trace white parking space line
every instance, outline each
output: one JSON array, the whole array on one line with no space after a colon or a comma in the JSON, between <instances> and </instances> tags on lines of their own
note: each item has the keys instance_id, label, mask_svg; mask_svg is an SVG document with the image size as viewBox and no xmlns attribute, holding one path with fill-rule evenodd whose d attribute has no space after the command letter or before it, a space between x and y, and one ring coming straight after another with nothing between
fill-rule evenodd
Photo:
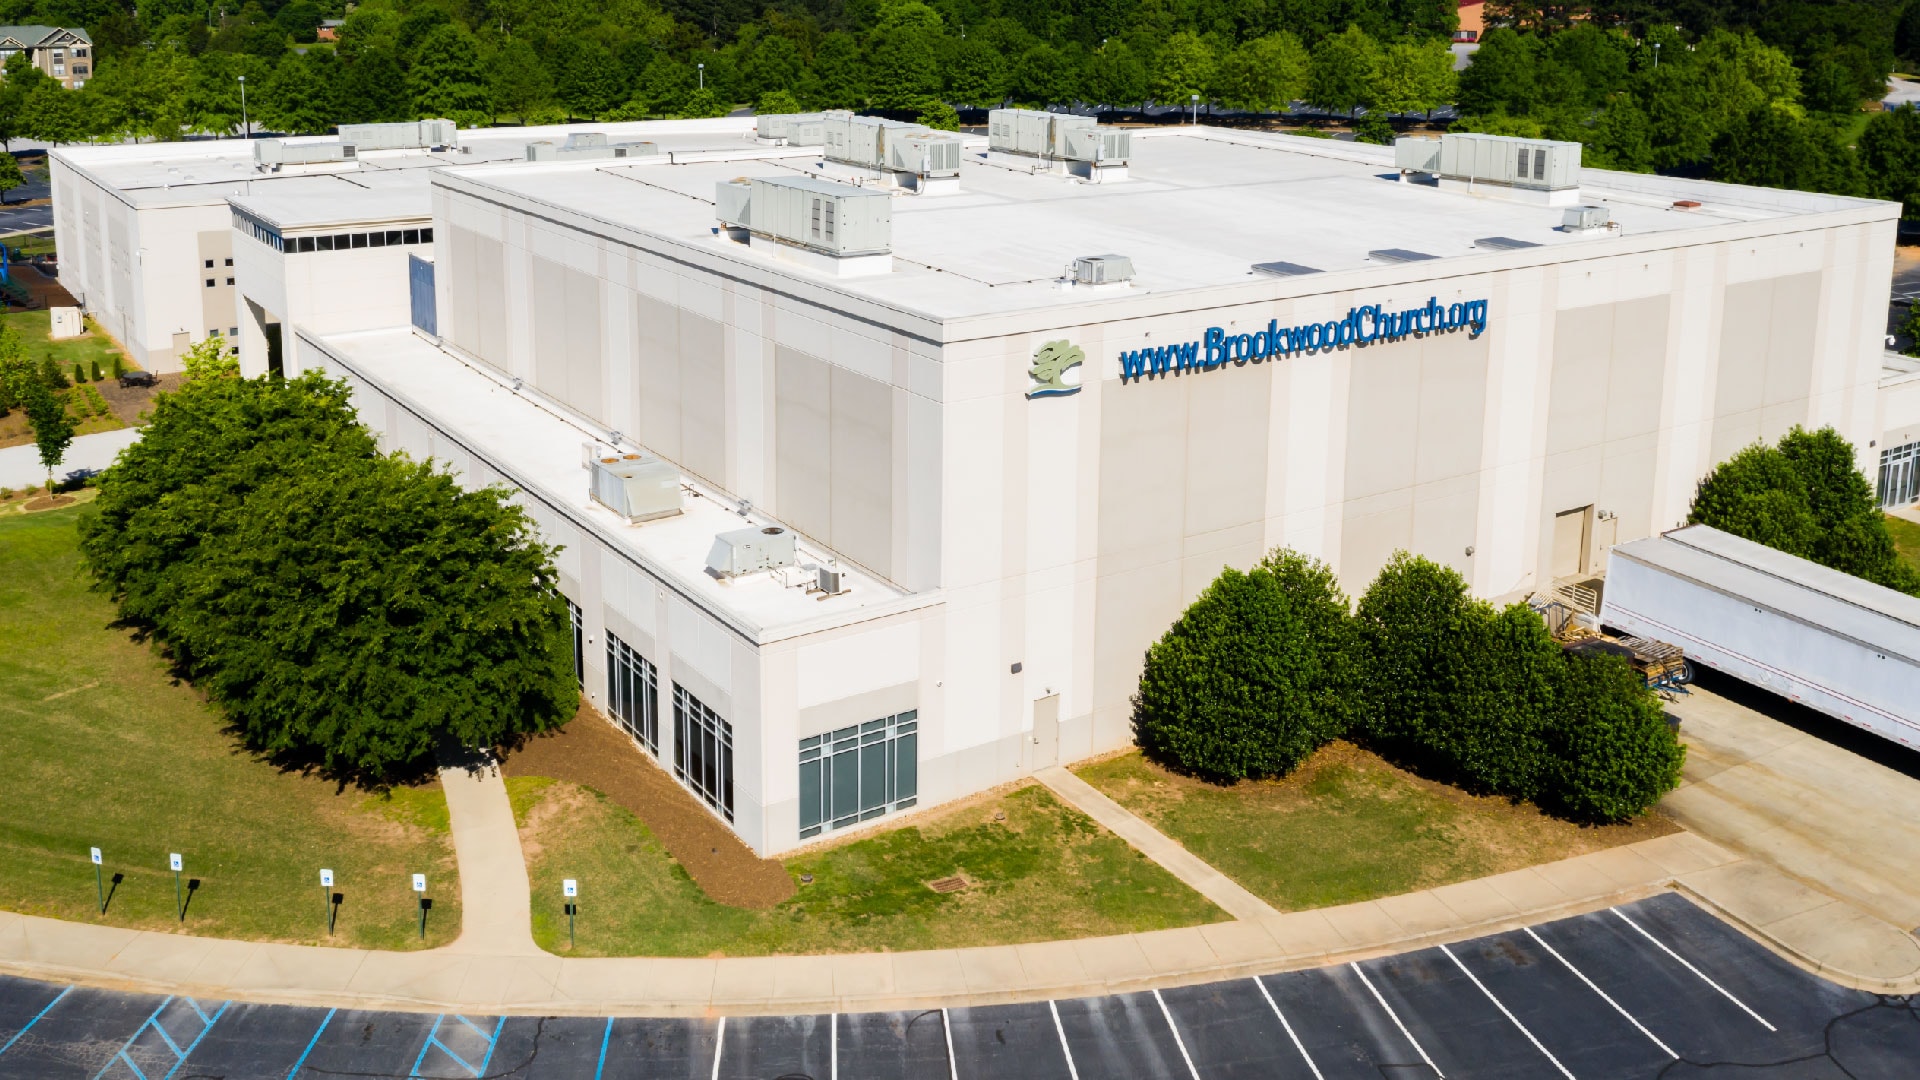
<instances>
[{"instance_id":1,"label":"white parking space line","mask_svg":"<svg viewBox=\"0 0 1920 1080\"><path fill-rule=\"evenodd\" d=\"M837 1080L838 1076L837 1047L837 1013L832 1013L830 1017L830 1080Z\"/></svg>"},{"instance_id":2,"label":"white parking space line","mask_svg":"<svg viewBox=\"0 0 1920 1080\"><path fill-rule=\"evenodd\" d=\"M1446 945L1442 944L1439 948L1499 1010L1555 1067L1568 1080L1577 1080L1574 1076L1496 996L1492 994L1466 966Z\"/></svg>"},{"instance_id":3,"label":"white parking space line","mask_svg":"<svg viewBox=\"0 0 1920 1080\"><path fill-rule=\"evenodd\" d=\"M1536 933L1532 927L1526 927L1525 931L1537 944L1558 961L1658 1047L1664 1053L1677 1060L1679 1056L1642 1024Z\"/></svg>"},{"instance_id":4,"label":"white parking space line","mask_svg":"<svg viewBox=\"0 0 1920 1080\"><path fill-rule=\"evenodd\" d=\"M1434 1063L1422 1046L1413 1036L1358 965L1357 962L1350 962L1349 966L1367 988L1376 1001L1386 1013L1401 1033L1414 1048L1424 1062L1440 1080L1445 1080L1445 1074Z\"/></svg>"},{"instance_id":5,"label":"white parking space line","mask_svg":"<svg viewBox=\"0 0 1920 1080\"><path fill-rule=\"evenodd\" d=\"M940 1009L950 1068L950 1080L958 1080L957 1063L951 1032L950 1022L947 1008Z\"/></svg>"},{"instance_id":6,"label":"white parking space line","mask_svg":"<svg viewBox=\"0 0 1920 1080\"><path fill-rule=\"evenodd\" d=\"M1050 999L1048 1003L1062 1050L1068 1066L1071 1080L1079 1080L1077 1070L1064 1032L1064 1028L1055 1002Z\"/></svg>"},{"instance_id":7,"label":"white parking space line","mask_svg":"<svg viewBox=\"0 0 1920 1080\"><path fill-rule=\"evenodd\" d=\"M1305 1062L1316 1080L1325 1080L1304 1046L1261 979L1256 975L1253 980Z\"/></svg>"},{"instance_id":8,"label":"white parking space line","mask_svg":"<svg viewBox=\"0 0 1920 1080\"><path fill-rule=\"evenodd\" d=\"M1608 909L1662 951L1735 1005L1771 1032L1776 1032L1777 1028L1740 1000L1652 935L1618 908Z\"/></svg>"},{"instance_id":9,"label":"white parking space line","mask_svg":"<svg viewBox=\"0 0 1920 1080\"><path fill-rule=\"evenodd\" d=\"M1177 1046L1192 1080L1201 1080L1182 1038L1160 991L1156 988L1152 992L1167 1023L1174 1037Z\"/></svg>"},{"instance_id":10,"label":"white parking space line","mask_svg":"<svg viewBox=\"0 0 1920 1080\"><path fill-rule=\"evenodd\" d=\"M723 1015L719 1020L716 1036L715 1055L711 1075L711 1080L718 1080L720 1073L721 1058L724 1044L724 1036L727 1018Z\"/></svg>"}]
</instances>

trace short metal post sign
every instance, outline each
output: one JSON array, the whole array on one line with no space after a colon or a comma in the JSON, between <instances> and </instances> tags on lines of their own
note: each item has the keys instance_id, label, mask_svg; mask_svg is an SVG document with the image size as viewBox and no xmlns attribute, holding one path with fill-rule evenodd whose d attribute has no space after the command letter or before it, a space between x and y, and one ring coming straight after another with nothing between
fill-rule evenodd
<instances>
[{"instance_id":1,"label":"short metal post sign","mask_svg":"<svg viewBox=\"0 0 1920 1080\"><path fill-rule=\"evenodd\" d=\"M332 890L334 883L334 875L332 869L321 869L319 873L321 886L323 890L323 901L325 921L328 935L332 936L334 929L334 912L332 900Z\"/></svg>"},{"instance_id":2,"label":"short metal post sign","mask_svg":"<svg viewBox=\"0 0 1920 1080\"><path fill-rule=\"evenodd\" d=\"M565 907L569 920L569 949L573 948L575 940L575 917L577 910L577 905L574 901L578 893L576 879L563 879L563 897L567 899Z\"/></svg>"},{"instance_id":3,"label":"short metal post sign","mask_svg":"<svg viewBox=\"0 0 1920 1080\"><path fill-rule=\"evenodd\" d=\"M182 898L180 877L183 867L183 860L181 855L177 853L170 853L169 858L169 866L175 878L176 890L176 905L178 913L179 921L184 922L184 904Z\"/></svg>"},{"instance_id":4,"label":"short metal post sign","mask_svg":"<svg viewBox=\"0 0 1920 1080\"><path fill-rule=\"evenodd\" d=\"M99 902L100 912L104 915L106 904L102 874L102 868L103 856L100 848L93 846L90 850L90 858L96 872L96 879L97 895Z\"/></svg>"},{"instance_id":5,"label":"short metal post sign","mask_svg":"<svg viewBox=\"0 0 1920 1080\"><path fill-rule=\"evenodd\" d=\"M418 896L419 918L419 938L424 941L424 932L428 903L425 893L427 889L427 880L425 874L412 874L412 889Z\"/></svg>"}]
</instances>

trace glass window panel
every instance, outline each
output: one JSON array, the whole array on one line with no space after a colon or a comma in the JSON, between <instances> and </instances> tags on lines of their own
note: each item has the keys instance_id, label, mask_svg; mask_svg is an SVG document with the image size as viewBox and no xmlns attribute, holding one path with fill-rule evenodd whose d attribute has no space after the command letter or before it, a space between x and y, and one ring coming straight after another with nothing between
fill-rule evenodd
<instances>
[{"instance_id":1,"label":"glass window panel","mask_svg":"<svg viewBox=\"0 0 1920 1080\"><path fill-rule=\"evenodd\" d=\"M420 230L420 242L424 244L431 244L433 241L433 230L430 228L424 228Z\"/></svg>"},{"instance_id":2,"label":"glass window panel","mask_svg":"<svg viewBox=\"0 0 1920 1080\"><path fill-rule=\"evenodd\" d=\"M884 741L862 747L860 754L860 804L862 812L885 809L887 801L887 782L886 757L888 746Z\"/></svg>"},{"instance_id":3,"label":"glass window panel","mask_svg":"<svg viewBox=\"0 0 1920 1080\"><path fill-rule=\"evenodd\" d=\"M415 244L419 242L419 231L416 229L403 230L403 244Z\"/></svg>"},{"instance_id":4,"label":"glass window panel","mask_svg":"<svg viewBox=\"0 0 1920 1080\"><path fill-rule=\"evenodd\" d=\"M830 816L839 822L843 819L850 819L857 815L859 807L859 770L858 751L848 750L832 756L830 779Z\"/></svg>"},{"instance_id":5,"label":"glass window panel","mask_svg":"<svg viewBox=\"0 0 1920 1080\"><path fill-rule=\"evenodd\" d=\"M333 236L319 236L313 238L315 245L315 249L319 251L329 251L333 250Z\"/></svg>"},{"instance_id":6,"label":"glass window panel","mask_svg":"<svg viewBox=\"0 0 1920 1080\"><path fill-rule=\"evenodd\" d=\"M308 253L316 250L316 237L297 237L298 249L298 253Z\"/></svg>"},{"instance_id":7,"label":"glass window panel","mask_svg":"<svg viewBox=\"0 0 1920 1080\"><path fill-rule=\"evenodd\" d=\"M346 250L350 248L351 244L351 236L348 234L337 234L333 237L334 241L334 250Z\"/></svg>"},{"instance_id":8,"label":"glass window panel","mask_svg":"<svg viewBox=\"0 0 1920 1080\"><path fill-rule=\"evenodd\" d=\"M368 246L377 248L385 246L387 233L377 231L367 235Z\"/></svg>"},{"instance_id":9,"label":"glass window panel","mask_svg":"<svg viewBox=\"0 0 1920 1080\"><path fill-rule=\"evenodd\" d=\"M400 246L403 242L403 234L401 230L389 230L386 234L386 244L389 246Z\"/></svg>"},{"instance_id":10,"label":"glass window panel","mask_svg":"<svg viewBox=\"0 0 1920 1080\"><path fill-rule=\"evenodd\" d=\"M366 247L368 243L367 233L357 233L351 235L350 242L350 246L357 249Z\"/></svg>"},{"instance_id":11,"label":"glass window panel","mask_svg":"<svg viewBox=\"0 0 1920 1080\"><path fill-rule=\"evenodd\" d=\"M732 758L732 749L729 743L723 743L721 753L721 807L728 821L733 821L734 801L734 792Z\"/></svg>"},{"instance_id":12,"label":"glass window panel","mask_svg":"<svg viewBox=\"0 0 1920 1080\"><path fill-rule=\"evenodd\" d=\"M903 735L893 742L894 760L894 770L892 786L892 796L895 802L917 798L917 735L909 733Z\"/></svg>"}]
</instances>

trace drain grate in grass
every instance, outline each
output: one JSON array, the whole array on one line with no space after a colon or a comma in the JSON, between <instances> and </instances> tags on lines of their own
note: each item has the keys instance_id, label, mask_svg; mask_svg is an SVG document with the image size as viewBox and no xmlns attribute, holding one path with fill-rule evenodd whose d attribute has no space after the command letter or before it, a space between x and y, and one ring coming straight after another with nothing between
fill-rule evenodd
<instances>
[{"instance_id":1,"label":"drain grate in grass","mask_svg":"<svg viewBox=\"0 0 1920 1080\"><path fill-rule=\"evenodd\" d=\"M964 877L957 875L929 881L925 884L935 893L948 894L957 892L966 888L969 883Z\"/></svg>"}]
</instances>

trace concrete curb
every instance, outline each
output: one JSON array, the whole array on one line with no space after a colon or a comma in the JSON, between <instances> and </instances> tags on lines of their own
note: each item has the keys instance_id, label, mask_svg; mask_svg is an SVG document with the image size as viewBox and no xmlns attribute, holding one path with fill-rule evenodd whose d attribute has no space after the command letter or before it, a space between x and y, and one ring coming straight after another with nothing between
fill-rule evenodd
<instances>
[{"instance_id":1,"label":"concrete curb","mask_svg":"<svg viewBox=\"0 0 1920 1080\"><path fill-rule=\"evenodd\" d=\"M1784 959L1833 983L1869 993L1900 995L1920 994L1920 968L1905 978L1860 975L1813 955L1810 951L1793 945L1734 912L1711 897L1681 881L1674 881L1671 890L1692 901Z\"/></svg>"}]
</instances>

